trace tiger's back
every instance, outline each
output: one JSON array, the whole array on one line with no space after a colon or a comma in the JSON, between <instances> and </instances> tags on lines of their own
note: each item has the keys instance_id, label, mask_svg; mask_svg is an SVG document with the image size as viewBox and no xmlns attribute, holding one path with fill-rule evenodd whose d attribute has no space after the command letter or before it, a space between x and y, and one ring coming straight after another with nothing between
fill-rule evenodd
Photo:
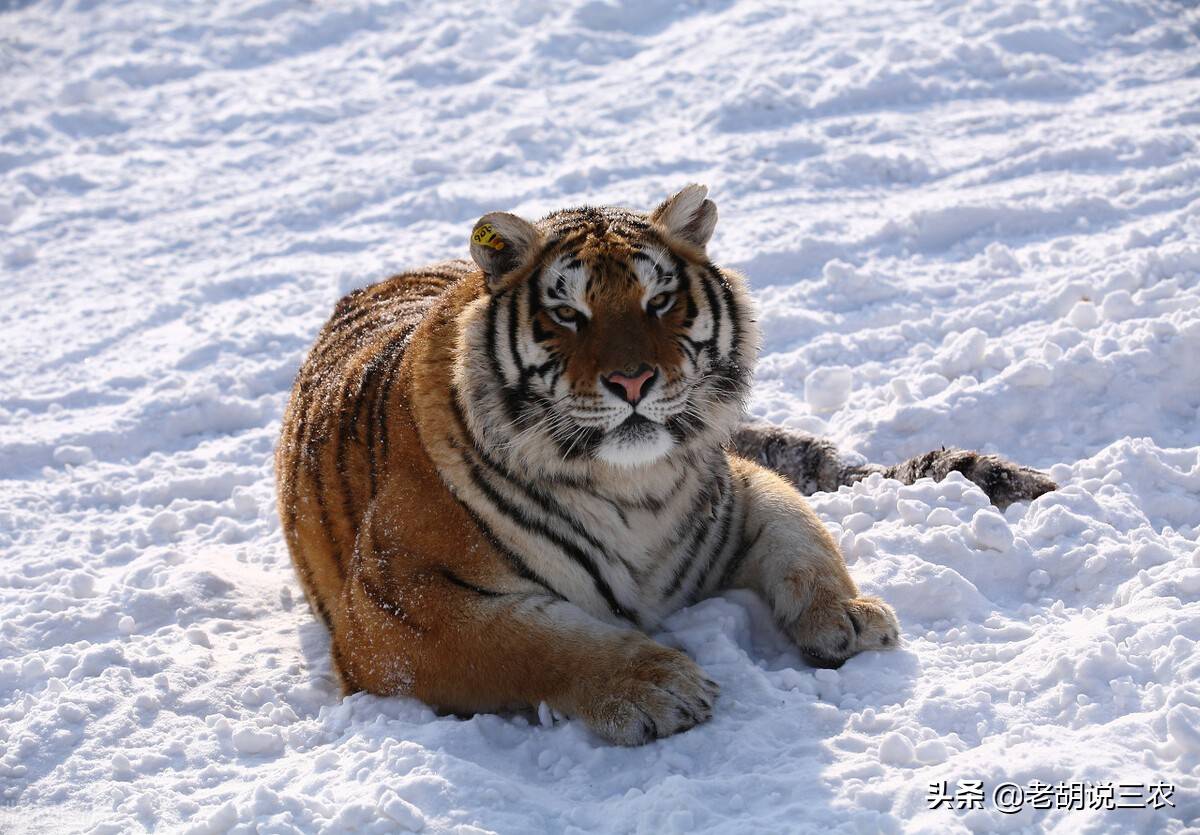
<instances>
[{"instance_id":1,"label":"tiger's back","mask_svg":"<svg viewBox=\"0 0 1200 835\"><path fill-rule=\"evenodd\" d=\"M445 290L472 271L469 261L456 260L397 275L376 284L353 291L339 301L299 371L283 421L276 461L279 511L291 556L312 606L328 626L331 605L341 591L359 524L379 486L395 426L388 419L386 405L393 394L402 361L414 331Z\"/></svg>"}]
</instances>

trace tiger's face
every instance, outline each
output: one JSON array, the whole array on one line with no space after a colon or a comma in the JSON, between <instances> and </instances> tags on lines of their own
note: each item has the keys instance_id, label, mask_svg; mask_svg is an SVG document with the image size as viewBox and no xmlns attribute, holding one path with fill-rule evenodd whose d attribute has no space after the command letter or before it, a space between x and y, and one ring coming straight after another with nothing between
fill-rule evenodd
<instances>
[{"instance_id":1,"label":"tiger's face","mask_svg":"<svg viewBox=\"0 0 1200 835\"><path fill-rule=\"evenodd\" d=\"M489 227L491 239L472 246L489 250L477 257L489 278L487 339L480 347L490 355L488 384L472 386L478 396L495 402L497 414L482 420L498 443L521 447L524 456L551 455L566 463L600 461L620 467L647 465L695 443L723 443L742 413L756 341L747 295L740 277L714 268L703 251L716 213L701 187L689 187L648 216L618 209L581 209L554 213L535 225L516 226L513 216L486 216L476 228Z\"/></svg>"},{"instance_id":2,"label":"tiger's face","mask_svg":"<svg viewBox=\"0 0 1200 835\"><path fill-rule=\"evenodd\" d=\"M620 466L653 462L706 426L716 399L739 395L737 382L721 372L716 318L704 291L704 266L693 264L663 244L644 235L632 240L608 230L601 234L588 231L547 256L529 279L530 318L522 338L525 359L534 365L526 396L526 412L541 419L562 442L567 456L576 450ZM732 329L727 329L725 350L731 349Z\"/></svg>"}]
</instances>

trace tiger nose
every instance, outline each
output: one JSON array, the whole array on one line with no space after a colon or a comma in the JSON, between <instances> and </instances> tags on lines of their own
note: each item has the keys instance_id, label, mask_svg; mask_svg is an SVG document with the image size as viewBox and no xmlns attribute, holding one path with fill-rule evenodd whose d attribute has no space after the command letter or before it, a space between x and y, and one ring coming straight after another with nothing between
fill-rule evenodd
<instances>
[{"instance_id":1,"label":"tiger nose","mask_svg":"<svg viewBox=\"0 0 1200 835\"><path fill-rule=\"evenodd\" d=\"M657 370L652 368L648 364L644 364L631 374L618 370L602 376L602 380L606 387L630 404L635 404L641 400L646 391L657 376Z\"/></svg>"}]
</instances>

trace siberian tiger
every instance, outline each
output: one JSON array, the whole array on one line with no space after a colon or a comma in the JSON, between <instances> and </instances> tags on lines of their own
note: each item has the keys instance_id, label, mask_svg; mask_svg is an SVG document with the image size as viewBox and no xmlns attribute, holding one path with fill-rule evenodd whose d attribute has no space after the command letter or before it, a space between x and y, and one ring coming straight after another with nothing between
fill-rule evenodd
<instances>
[{"instance_id":1,"label":"siberian tiger","mask_svg":"<svg viewBox=\"0 0 1200 835\"><path fill-rule=\"evenodd\" d=\"M719 687L684 653L655 642L645 633L668 614L707 595L736 586L757 591L810 664L835 667L858 652L896 647L900 629L889 605L858 592L834 541L797 490L835 489L877 470L906 480L960 469L1001 504L1054 487L1043 475L990 457L945 449L892 469L844 466L830 444L765 426L740 426L759 340L745 279L712 263L705 252L718 215L703 186L690 185L647 214L609 207L558 211L533 224L509 213L487 213L472 229L469 261L452 261L393 277L342 298L299 373L283 425L276 461L280 515L294 564L313 608L330 629L333 665L347 691L411 695L448 712L471 713L547 704L615 743L634 745L684 730L710 718Z\"/></svg>"}]
</instances>

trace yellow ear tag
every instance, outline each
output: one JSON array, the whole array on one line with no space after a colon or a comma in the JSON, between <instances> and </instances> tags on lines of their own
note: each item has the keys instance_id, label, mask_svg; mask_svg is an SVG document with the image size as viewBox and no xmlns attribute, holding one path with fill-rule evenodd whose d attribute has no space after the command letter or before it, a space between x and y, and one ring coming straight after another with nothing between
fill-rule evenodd
<instances>
[{"instance_id":1,"label":"yellow ear tag","mask_svg":"<svg viewBox=\"0 0 1200 835\"><path fill-rule=\"evenodd\" d=\"M488 247L497 250L502 250L506 245L493 228L492 224L482 224L473 231L471 239L473 243Z\"/></svg>"}]
</instances>

